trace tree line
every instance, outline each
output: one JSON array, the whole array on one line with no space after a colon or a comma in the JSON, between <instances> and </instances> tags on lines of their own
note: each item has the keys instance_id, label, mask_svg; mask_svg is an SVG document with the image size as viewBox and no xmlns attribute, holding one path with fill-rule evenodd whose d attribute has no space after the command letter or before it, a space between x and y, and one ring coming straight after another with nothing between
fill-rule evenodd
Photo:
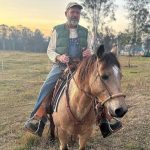
<instances>
[{"instance_id":1,"label":"tree line","mask_svg":"<svg viewBox=\"0 0 150 150\"><path fill-rule=\"evenodd\" d=\"M99 44L104 44L107 51L112 47L112 44L116 43L121 51L124 49L126 45L132 45L132 49L139 49L135 47L143 47L149 51L150 51L150 14L149 10L150 6L150 0L124 0L125 4L124 8L126 9L127 13L127 17L129 22L128 27L125 31L115 34L115 31L109 27L109 22L116 21L115 12L116 14L117 6L114 0L80 0L81 4L84 8L81 15L87 22L89 30L92 36L93 49L95 50ZM47 48L50 38L46 38L41 31L37 28L33 33L29 28L21 26L21 25L16 27L12 26L8 26L3 24L4 25L0 25L0 49L7 50L21 50L26 51L30 50L36 52L45 52Z\"/></svg>"},{"instance_id":2,"label":"tree line","mask_svg":"<svg viewBox=\"0 0 150 150\"><path fill-rule=\"evenodd\" d=\"M30 29L21 25L15 26L8 26L4 24L1 24L0 27L0 49L3 50L16 50L25 51L42 52L46 52L47 48L50 38L46 37L44 37L44 34L38 29L37 29L34 31L33 31Z\"/></svg>"},{"instance_id":3,"label":"tree line","mask_svg":"<svg viewBox=\"0 0 150 150\"><path fill-rule=\"evenodd\" d=\"M113 41L114 42L119 45L119 49L123 49L127 45L133 45L135 50L139 49L135 47L139 47L142 47L142 45L149 50L150 50L150 14L149 10L150 6L150 1L148 0L124 0L125 4L124 8L126 9L127 13L126 19L127 18L129 22L128 24L128 28L123 32L118 33L115 37L112 31L108 26L109 26L109 22L115 21L116 19L115 15L117 7L114 0L80 0L80 1L84 8L84 10L82 13L83 18L86 19L89 24L89 28L90 28L93 35L93 39L94 47L92 48L96 49L100 42L105 44L105 47L108 47L108 45L112 45ZM106 31L106 34L104 34L104 31Z\"/></svg>"}]
</instances>

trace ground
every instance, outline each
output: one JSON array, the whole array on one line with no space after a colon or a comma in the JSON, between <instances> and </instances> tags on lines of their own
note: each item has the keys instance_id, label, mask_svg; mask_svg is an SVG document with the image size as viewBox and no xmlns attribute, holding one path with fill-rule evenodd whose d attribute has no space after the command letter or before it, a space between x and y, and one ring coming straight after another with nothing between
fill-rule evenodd
<instances>
[{"instance_id":1,"label":"ground","mask_svg":"<svg viewBox=\"0 0 150 150\"><path fill-rule=\"evenodd\" d=\"M8 52L0 51L0 150L57 150L58 148L58 141L55 145L47 144L47 130L44 134L44 137L38 138L28 133L24 132L23 128L24 122L28 119L29 115L32 110L38 94L40 87L45 79L51 67L51 64L46 54L38 53ZM124 118L122 118L123 128L109 137L104 139L101 135L99 128L95 126L93 134L88 143L87 148L89 150L149 150L150 148L150 82L150 58L138 57L131 57L130 62L132 67L128 68L128 62L129 58L122 55L119 59L121 63L122 71L124 76L122 80L122 86L123 92L125 92L127 96L126 98L126 102L129 108L128 112ZM71 150L77 150L77 144L73 145L69 145Z\"/></svg>"}]
</instances>

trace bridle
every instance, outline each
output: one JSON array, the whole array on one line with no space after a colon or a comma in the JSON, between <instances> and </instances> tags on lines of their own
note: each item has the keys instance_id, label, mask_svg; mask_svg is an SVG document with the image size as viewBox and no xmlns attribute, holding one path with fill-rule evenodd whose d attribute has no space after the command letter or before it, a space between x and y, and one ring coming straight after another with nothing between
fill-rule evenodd
<instances>
[{"instance_id":1,"label":"bridle","mask_svg":"<svg viewBox=\"0 0 150 150\"><path fill-rule=\"evenodd\" d=\"M102 77L99 72L98 69L99 65L98 61L100 60L97 58L97 63L96 61L97 65L96 63L97 69L97 73L96 80L98 76L100 79L100 80L104 86L107 91L109 96L105 99L100 102L101 106L105 107L104 106L104 104L108 101L112 100L112 99L120 97L124 97L125 99L126 95L122 93L112 94L111 90L110 89L102 78Z\"/></svg>"},{"instance_id":2,"label":"bridle","mask_svg":"<svg viewBox=\"0 0 150 150\"><path fill-rule=\"evenodd\" d=\"M112 94L111 90L110 89L102 78L102 77L99 72L98 70L99 66L99 60L97 57L96 64L97 70L97 74L96 79L99 78L102 83L107 91L109 96L105 99L103 100L100 101L102 102L98 102L102 105L100 106L104 106L104 104L108 101L112 100L112 99L120 97L124 97L125 99L126 95L122 93ZM93 97L97 98L95 96L90 93L85 91L85 90L80 87L79 86L76 81L73 75L72 77L75 83L78 88L79 89L83 92L84 92L86 96L92 99L93 99ZM71 73L71 71L68 64L67 63L67 67L70 73Z\"/></svg>"},{"instance_id":3,"label":"bridle","mask_svg":"<svg viewBox=\"0 0 150 150\"><path fill-rule=\"evenodd\" d=\"M98 57L96 62L97 70L97 75L95 81L98 77L99 78L108 93L109 96L103 100L101 98L101 102L99 102L97 97L81 88L77 83L74 77L74 75L72 75L72 78L78 89L80 89L86 96L92 100L93 101L89 104L88 108L89 108L87 112L84 116L82 120L79 120L75 117L70 108L69 101L69 96L68 92L69 84L70 80L68 81L66 85L67 85L66 92L66 93L67 109L68 113L72 119L77 123L75 124L82 124L84 121L86 117L90 112L90 110L91 112L93 105L95 109L98 109L103 110L104 108L104 104L109 101L115 98L122 97L126 98L126 95L122 93L112 94L111 90L110 89L102 78L102 77L99 72L98 70L99 64L99 60ZM67 67L69 71L69 73L72 73L70 69L68 64L67 63ZM94 106L93 104L94 102Z\"/></svg>"}]
</instances>

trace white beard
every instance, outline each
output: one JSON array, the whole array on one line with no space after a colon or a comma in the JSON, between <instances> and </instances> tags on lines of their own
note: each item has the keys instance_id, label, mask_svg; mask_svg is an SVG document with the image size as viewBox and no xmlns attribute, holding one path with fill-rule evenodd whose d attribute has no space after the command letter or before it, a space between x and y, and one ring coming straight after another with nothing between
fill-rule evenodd
<instances>
[{"instance_id":1,"label":"white beard","mask_svg":"<svg viewBox=\"0 0 150 150\"><path fill-rule=\"evenodd\" d=\"M73 26L77 26L79 22L79 20L73 19L68 19L68 24L72 25Z\"/></svg>"}]
</instances>

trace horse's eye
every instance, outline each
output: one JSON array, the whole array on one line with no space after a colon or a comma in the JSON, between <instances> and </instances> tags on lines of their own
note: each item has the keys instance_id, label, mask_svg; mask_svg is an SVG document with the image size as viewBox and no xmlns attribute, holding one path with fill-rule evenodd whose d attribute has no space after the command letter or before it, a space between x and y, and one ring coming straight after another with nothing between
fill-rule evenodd
<instances>
[{"instance_id":1,"label":"horse's eye","mask_svg":"<svg viewBox=\"0 0 150 150\"><path fill-rule=\"evenodd\" d=\"M108 80L109 78L109 76L107 75L103 75L100 77L104 80Z\"/></svg>"}]
</instances>

